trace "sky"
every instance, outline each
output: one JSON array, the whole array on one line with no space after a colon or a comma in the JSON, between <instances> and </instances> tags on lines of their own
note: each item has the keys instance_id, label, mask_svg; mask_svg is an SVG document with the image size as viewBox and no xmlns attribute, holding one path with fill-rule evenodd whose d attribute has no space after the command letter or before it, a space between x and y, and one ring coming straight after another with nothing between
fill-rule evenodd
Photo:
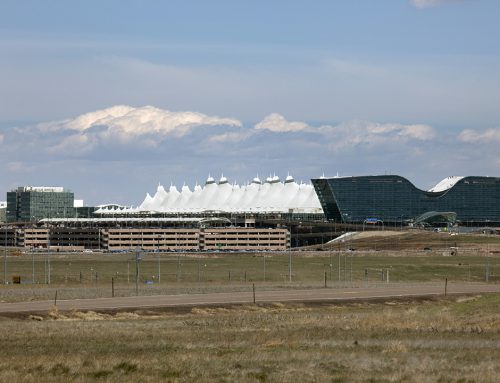
<instances>
[{"instance_id":1,"label":"sky","mask_svg":"<svg viewBox=\"0 0 500 383\"><path fill-rule=\"evenodd\" d=\"M245 183L257 175L261 178L276 174L283 179L288 173L305 182L320 176L394 174L405 176L419 188L428 189L445 177L453 175L500 175L500 3L496 0L318 0L312 1L282 0L143 1L119 0L70 2L58 0L44 1L3 0L0 6L0 194L22 185L65 186L88 205L107 203L137 205L161 183L166 186L203 184L209 174L217 179L223 174L232 182Z\"/></svg>"}]
</instances>

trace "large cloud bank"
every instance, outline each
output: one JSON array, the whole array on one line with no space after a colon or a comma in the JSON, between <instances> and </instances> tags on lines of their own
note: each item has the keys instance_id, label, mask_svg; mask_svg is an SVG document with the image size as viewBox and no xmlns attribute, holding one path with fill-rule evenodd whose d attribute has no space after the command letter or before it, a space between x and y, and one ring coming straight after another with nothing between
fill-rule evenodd
<instances>
[{"instance_id":1,"label":"large cloud bank","mask_svg":"<svg viewBox=\"0 0 500 383\"><path fill-rule=\"evenodd\" d=\"M215 175L222 171L242 186L264 168L272 174L292 172L300 182L322 175L348 175L395 173L404 174L422 188L428 188L447 175L493 174L500 164L499 144L500 132L499 128L465 129L455 134L443 133L426 123L375 122L362 120L323 124L316 124L287 118L275 112L252 124L244 123L235 118L221 117L190 111L176 112L149 106L137 107L119 105L67 119L27 126L4 129L0 135L0 157L4 165L6 189L25 184L50 184L67 185L87 196L92 190L98 203L109 201L121 203L137 201L147 188L159 182L190 183L203 182L209 172Z\"/></svg>"}]
</instances>

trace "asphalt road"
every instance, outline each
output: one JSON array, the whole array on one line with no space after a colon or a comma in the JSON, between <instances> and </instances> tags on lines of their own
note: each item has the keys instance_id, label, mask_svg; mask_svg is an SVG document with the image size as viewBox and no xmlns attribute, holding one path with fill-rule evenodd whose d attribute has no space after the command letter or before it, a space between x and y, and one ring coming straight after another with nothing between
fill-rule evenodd
<instances>
[{"instance_id":1,"label":"asphalt road","mask_svg":"<svg viewBox=\"0 0 500 383\"><path fill-rule=\"evenodd\" d=\"M437 295L444 295L444 285L419 284L410 286L394 285L364 288L333 288L292 290L272 290L260 291L256 288L256 303L291 302L327 302L411 297L423 297ZM199 294L171 295L142 296L88 299L62 300L57 300L57 306L60 311L80 310L107 310L195 306L241 304L253 303L253 292L251 286L248 292L215 293ZM0 303L0 313L45 312L54 307L54 300L49 301L39 301L8 303ZM467 284L449 283L447 287L447 294L500 293L500 284Z\"/></svg>"}]
</instances>

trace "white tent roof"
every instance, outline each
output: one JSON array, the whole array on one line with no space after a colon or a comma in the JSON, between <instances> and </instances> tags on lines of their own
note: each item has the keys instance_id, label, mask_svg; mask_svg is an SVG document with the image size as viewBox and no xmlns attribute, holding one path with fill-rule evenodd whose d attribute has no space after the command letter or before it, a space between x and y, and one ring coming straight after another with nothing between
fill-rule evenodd
<instances>
[{"instance_id":1,"label":"white tent roof","mask_svg":"<svg viewBox=\"0 0 500 383\"><path fill-rule=\"evenodd\" d=\"M167 192L160 184L153 198L148 193L142 203L136 209L129 208L117 210L113 209L100 209L99 213L104 214L126 213L149 212L182 213L198 213L209 210L215 210L225 212L243 213L248 212L259 213L272 213L281 212L286 213L290 211L305 213L322 213L321 205L311 184L297 184L289 174L283 183L276 174L267 178L266 182L262 184L257 176L250 184L240 186L231 182L223 175L217 184L213 177L209 176L204 186L195 185L194 191L184 185L180 192L173 184Z\"/></svg>"}]
</instances>

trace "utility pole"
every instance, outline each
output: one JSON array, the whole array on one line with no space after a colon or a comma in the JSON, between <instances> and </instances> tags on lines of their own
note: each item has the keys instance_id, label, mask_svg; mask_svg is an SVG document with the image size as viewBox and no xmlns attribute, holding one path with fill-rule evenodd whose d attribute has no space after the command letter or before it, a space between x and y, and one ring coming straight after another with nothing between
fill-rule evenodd
<instances>
[{"instance_id":1,"label":"utility pole","mask_svg":"<svg viewBox=\"0 0 500 383\"><path fill-rule=\"evenodd\" d=\"M142 249L138 248L135 253L136 257L135 256L136 267L135 278L136 292L136 296L140 295L139 294L138 290L139 278L139 263L141 259L141 250Z\"/></svg>"},{"instance_id":2,"label":"utility pole","mask_svg":"<svg viewBox=\"0 0 500 383\"><path fill-rule=\"evenodd\" d=\"M32 257L32 284L35 284L35 259L34 254L33 247L31 247Z\"/></svg>"},{"instance_id":3,"label":"utility pole","mask_svg":"<svg viewBox=\"0 0 500 383\"><path fill-rule=\"evenodd\" d=\"M489 281L490 271L490 261L488 257L487 262L485 268L485 280L488 284Z\"/></svg>"},{"instance_id":4,"label":"utility pole","mask_svg":"<svg viewBox=\"0 0 500 383\"><path fill-rule=\"evenodd\" d=\"M7 226L5 226L5 233L4 252L4 284L6 284L8 283L7 278Z\"/></svg>"},{"instance_id":5,"label":"utility pole","mask_svg":"<svg viewBox=\"0 0 500 383\"><path fill-rule=\"evenodd\" d=\"M199 258L197 263L198 271L198 275L197 279L199 283L201 278L200 272L201 274L200 265L200 260Z\"/></svg>"},{"instance_id":6,"label":"utility pole","mask_svg":"<svg viewBox=\"0 0 500 383\"><path fill-rule=\"evenodd\" d=\"M352 286L353 278L353 255L351 252L350 257L350 282Z\"/></svg>"},{"instance_id":7,"label":"utility pole","mask_svg":"<svg viewBox=\"0 0 500 383\"><path fill-rule=\"evenodd\" d=\"M341 278L341 252L339 247L338 258L338 280L340 286ZM340 245L339 246L340 248Z\"/></svg>"},{"instance_id":8,"label":"utility pole","mask_svg":"<svg viewBox=\"0 0 500 383\"><path fill-rule=\"evenodd\" d=\"M264 253L263 258L263 279L265 283L266 280L266 257Z\"/></svg>"},{"instance_id":9,"label":"utility pole","mask_svg":"<svg viewBox=\"0 0 500 383\"><path fill-rule=\"evenodd\" d=\"M160 236L158 236L158 249L157 247L158 255L158 285L160 285L161 281L161 265L160 248Z\"/></svg>"},{"instance_id":10,"label":"utility pole","mask_svg":"<svg viewBox=\"0 0 500 383\"><path fill-rule=\"evenodd\" d=\"M178 282L180 281L181 277L181 263L180 256L178 253L177 258L177 265L176 278Z\"/></svg>"}]
</instances>

